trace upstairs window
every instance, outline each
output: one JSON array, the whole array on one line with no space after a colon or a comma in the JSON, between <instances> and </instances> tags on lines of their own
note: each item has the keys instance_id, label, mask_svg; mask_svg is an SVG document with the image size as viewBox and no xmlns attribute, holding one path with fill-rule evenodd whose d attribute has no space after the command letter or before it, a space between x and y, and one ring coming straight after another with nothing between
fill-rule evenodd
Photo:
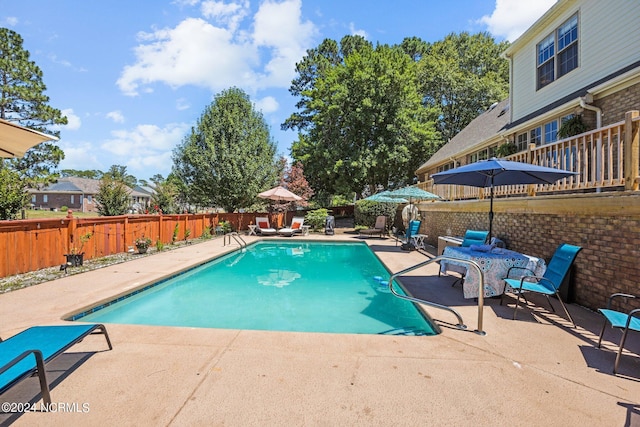
<instances>
[{"instance_id":1,"label":"upstairs window","mask_svg":"<svg viewBox=\"0 0 640 427\"><path fill-rule=\"evenodd\" d=\"M548 36L537 45L537 89L541 89L558 78L563 76L578 67L578 16L576 14L564 23L553 33Z\"/></svg>"}]
</instances>

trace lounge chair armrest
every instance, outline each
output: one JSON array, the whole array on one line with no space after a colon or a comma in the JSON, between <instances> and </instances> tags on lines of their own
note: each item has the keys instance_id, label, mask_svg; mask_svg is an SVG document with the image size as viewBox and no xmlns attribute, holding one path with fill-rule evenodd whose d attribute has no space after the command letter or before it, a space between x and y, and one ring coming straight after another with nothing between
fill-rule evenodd
<instances>
[{"instance_id":1,"label":"lounge chair armrest","mask_svg":"<svg viewBox=\"0 0 640 427\"><path fill-rule=\"evenodd\" d=\"M614 293L609 297L607 305L607 309L611 309L611 305L614 299L619 297L626 298L630 298L635 299L636 297L635 295L623 293Z\"/></svg>"},{"instance_id":2,"label":"lounge chair armrest","mask_svg":"<svg viewBox=\"0 0 640 427\"><path fill-rule=\"evenodd\" d=\"M31 349L25 351L10 361L0 368L0 375L24 359L28 356L32 354L35 356L37 366L44 363L43 356L42 352L37 349Z\"/></svg>"}]
</instances>

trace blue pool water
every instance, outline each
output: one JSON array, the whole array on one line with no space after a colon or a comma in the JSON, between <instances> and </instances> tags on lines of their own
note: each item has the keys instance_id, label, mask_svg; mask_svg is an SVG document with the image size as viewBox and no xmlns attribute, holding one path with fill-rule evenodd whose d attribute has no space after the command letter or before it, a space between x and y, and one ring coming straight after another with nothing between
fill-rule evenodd
<instances>
[{"instance_id":1,"label":"blue pool water","mask_svg":"<svg viewBox=\"0 0 640 427\"><path fill-rule=\"evenodd\" d=\"M388 272L365 243L335 243L296 241L286 242L274 240L251 245L245 250L232 253L152 286L145 290L73 317L73 319L89 322L261 330L342 333L424 335L436 334L431 324L413 304L392 295L380 281L389 279Z\"/></svg>"}]
</instances>

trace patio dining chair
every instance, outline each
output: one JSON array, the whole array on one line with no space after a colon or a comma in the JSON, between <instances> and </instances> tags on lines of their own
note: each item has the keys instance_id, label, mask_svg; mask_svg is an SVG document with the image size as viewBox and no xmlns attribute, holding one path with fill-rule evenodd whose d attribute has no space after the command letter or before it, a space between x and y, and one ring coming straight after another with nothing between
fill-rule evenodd
<instances>
[{"instance_id":1,"label":"patio dining chair","mask_svg":"<svg viewBox=\"0 0 640 427\"><path fill-rule=\"evenodd\" d=\"M520 302L520 295L528 303L524 294L527 292L537 293L545 295L552 311L556 313L549 297L551 294L556 296L568 318L572 323L575 329L575 323L568 311L558 292L561 285L569 273L572 265L577 255L582 248L581 247L568 244L561 244L556 250L551 259L543 276L525 275L516 278L510 276L510 271L527 271L527 269L520 267L513 267L509 270L505 279L506 284L505 289L501 297L501 306L505 295L508 291L516 295L516 303L514 307L513 319L515 320Z\"/></svg>"},{"instance_id":2,"label":"patio dining chair","mask_svg":"<svg viewBox=\"0 0 640 427\"><path fill-rule=\"evenodd\" d=\"M612 302L617 298L636 299L635 295L620 293L614 293L608 298L607 308L597 310L604 316L604 323L599 337L598 346L599 349L608 323L614 328L620 329L623 331L614 365L613 373L616 374L623 349L629 331L640 332L640 308L633 309L627 313L617 311L612 309Z\"/></svg>"}]
</instances>

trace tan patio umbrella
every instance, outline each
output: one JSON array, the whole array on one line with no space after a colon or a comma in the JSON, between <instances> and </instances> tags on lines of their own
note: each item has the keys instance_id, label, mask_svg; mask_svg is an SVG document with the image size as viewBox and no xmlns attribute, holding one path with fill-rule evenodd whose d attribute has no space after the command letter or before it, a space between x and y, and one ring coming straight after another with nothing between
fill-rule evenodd
<instances>
[{"instance_id":1,"label":"tan patio umbrella","mask_svg":"<svg viewBox=\"0 0 640 427\"><path fill-rule=\"evenodd\" d=\"M51 140L58 140L57 137L49 135L27 128L6 120L0 119L0 157L5 158L22 157L27 150L40 143Z\"/></svg>"},{"instance_id":2,"label":"tan patio umbrella","mask_svg":"<svg viewBox=\"0 0 640 427\"><path fill-rule=\"evenodd\" d=\"M278 186L260 193L257 195L261 198L271 200L278 202L290 202L302 200L303 198L291 192L282 186ZM278 216L278 228L283 224L280 224L281 220L279 213Z\"/></svg>"},{"instance_id":3,"label":"tan patio umbrella","mask_svg":"<svg viewBox=\"0 0 640 427\"><path fill-rule=\"evenodd\" d=\"M291 192L282 186L278 186L260 193L257 195L261 198L277 201L298 201L303 199L301 197Z\"/></svg>"}]
</instances>

